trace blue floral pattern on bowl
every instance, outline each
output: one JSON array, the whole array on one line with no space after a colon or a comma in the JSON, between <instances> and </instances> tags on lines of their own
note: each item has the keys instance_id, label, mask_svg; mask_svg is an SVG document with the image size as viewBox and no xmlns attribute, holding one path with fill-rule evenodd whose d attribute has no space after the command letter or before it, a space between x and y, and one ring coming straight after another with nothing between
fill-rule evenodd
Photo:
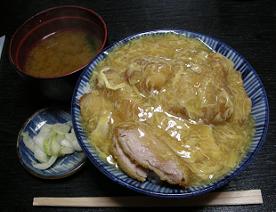
<instances>
[{"instance_id":1,"label":"blue floral pattern on bowl","mask_svg":"<svg viewBox=\"0 0 276 212\"><path fill-rule=\"evenodd\" d=\"M49 168L45 170L36 169L36 168L32 166L32 162L37 162L32 151L26 147L23 141L22 133L26 132L32 137L38 134L42 126L47 123L48 124L63 123L71 121L71 115L65 111L53 109L42 109L33 114L27 121L22 128L19 133L17 143L17 151L20 162L27 171L36 176L40 178L47 179L58 179L66 177L71 175L80 169L84 163L86 158L84 152L74 152L73 154L67 155L63 157L58 158L56 162Z\"/></svg>"},{"instance_id":2,"label":"blue floral pattern on bowl","mask_svg":"<svg viewBox=\"0 0 276 212\"><path fill-rule=\"evenodd\" d=\"M113 44L98 55L87 67L80 77L76 85L72 100L71 110L73 125L76 135L81 146L92 163L103 173L112 180L128 188L141 193L157 197L178 198L190 197L205 193L216 189L224 185L243 170L248 164L264 142L268 127L269 119L269 108L266 93L263 85L259 77L254 69L247 60L232 48L224 43L211 37L197 33L181 30L156 30L154 31L146 32L130 36ZM116 48L124 45L131 40L138 39L144 36L148 36L163 35L168 33L173 33L178 35L197 39L201 41L206 45L210 47L213 51L218 52L233 61L236 69L241 72L245 89L252 102L252 114L255 121L255 125L256 131L248 151L237 167L228 173L222 178L212 183L198 186L194 186L183 189L164 184L158 184L150 181L140 182L126 175L125 173L104 161L99 157L96 150L90 143L83 128L81 118L79 101L82 96L90 90L89 81L96 66L103 60Z\"/></svg>"}]
</instances>

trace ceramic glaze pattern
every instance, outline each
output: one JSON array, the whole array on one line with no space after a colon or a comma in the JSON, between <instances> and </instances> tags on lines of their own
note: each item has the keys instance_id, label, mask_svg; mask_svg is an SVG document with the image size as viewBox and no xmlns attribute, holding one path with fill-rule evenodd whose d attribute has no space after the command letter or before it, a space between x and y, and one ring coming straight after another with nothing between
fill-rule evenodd
<instances>
[{"instance_id":1,"label":"ceramic glaze pattern","mask_svg":"<svg viewBox=\"0 0 276 212\"><path fill-rule=\"evenodd\" d=\"M19 158L22 165L32 174L38 177L47 179L51 179L62 178L70 175L77 171L81 167L84 162L85 158L85 154L82 152L78 152L58 158L56 162L48 169L44 170L39 170L32 166L32 163L38 163L34 156L33 152L28 149L25 145L22 139L22 132L28 132L31 138L38 134L42 126L47 123L48 124L63 123L71 121L71 117L69 113L59 110L46 109L42 109L34 114L25 124L21 130L18 137L17 149Z\"/></svg>"}]
</instances>

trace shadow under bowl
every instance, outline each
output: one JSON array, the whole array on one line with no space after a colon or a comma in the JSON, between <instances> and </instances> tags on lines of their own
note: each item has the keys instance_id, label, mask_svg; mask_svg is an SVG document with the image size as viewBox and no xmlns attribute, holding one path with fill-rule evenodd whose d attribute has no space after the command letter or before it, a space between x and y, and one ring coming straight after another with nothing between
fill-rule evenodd
<instances>
[{"instance_id":1,"label":"shadow under bowl","mask_svg":"<svg viewBox=\"0 0 276 212\"><path fill-rule=\"evenodd\" d=\"M67 30L76 30L85 32L89 37L89 39L94 39L97 44L98 48L96 49L96 53L100 52L105 46L107 39L107 27L102 17L92 10L87 8L70 5L66 5L48 9L36 14L22 24L12 36L9 48L9 58L11 62L16 68L17 73L22 77L30 82L35 83L35 86L38 86L42 93L47 97L58 100L70 100L73 91L74 85L80 73L83 69L90 61L80 67L60 76L46 77L39 77L31 75L25 71L25 66L26 60L30 51L33 47L35 45L44 38L56 32ZM91 55L91 60L92 60L95 55Z\"/></svg>"}]
</instances>

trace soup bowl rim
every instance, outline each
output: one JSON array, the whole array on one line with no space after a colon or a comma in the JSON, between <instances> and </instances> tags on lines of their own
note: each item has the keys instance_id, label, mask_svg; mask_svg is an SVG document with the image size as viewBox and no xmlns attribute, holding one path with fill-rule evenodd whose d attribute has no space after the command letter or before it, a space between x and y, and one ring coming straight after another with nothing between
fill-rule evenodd
<instances>
[{"instance_id":1,"label":"soup bowl rim","mask_svg":"<svg viewBox=\"0 0 276 212\"><path fill-rule=\"evenodd\" d=\"M8 54L9 60L19 74L29 78L46 80L49 79L57 79L72 75L84 69L90 62L90 61L83 65L67 73L63 74L59 76L50 76L44 77L38 76L34 76L24 71L18 64L14 59L12 56L12 52L13 42L18 33L31 21L39 16L47 13L47 12L59 9L74 8L89 12L90 13L94 15L99 21L102 24L104 33L103 37L103 41L101 43L100 47L99 47L97 52L98 52L95 56L90 59L92 60L99 53L103 50L107 42L108 32L107 26L102 16L98 14L95 10L81 6L75 5L61 5L59 6L51 7L36 13L24 21L16 30L12 35L11 39L10 40L8 50Z\"/></svg>"}]
</instances>

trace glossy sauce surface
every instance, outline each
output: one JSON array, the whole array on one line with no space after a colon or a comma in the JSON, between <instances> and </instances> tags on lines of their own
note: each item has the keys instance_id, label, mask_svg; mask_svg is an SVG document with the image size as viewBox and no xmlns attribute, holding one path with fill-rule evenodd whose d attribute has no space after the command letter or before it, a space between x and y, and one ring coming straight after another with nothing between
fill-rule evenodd
<instances>
[{"instance_id":1,"label":"glossy sauce surface","mask_svg":"<svg viewBox=\"0 0 276 212\"><path fill-rule=\"evenodd\" d=\"M81 112L84 124L89 138L102 157L112 164L117 164L111 151L116 129L137 129L141 139L152 137L156 138L155 142L151 143L144 142L147 148L154 151L156 142L164 142L168 151L162 152L162 158L169 161L172 157L172 153L178 158L187 177L186 186L196 185L212 181L222 176L232 169L239 163L247 149L254 131L254 120L250 117L251 107L251 102L244 89L240 73L233 68L233 63L221 55L212 51L199 41L172 34L166 35L142 37L114 50L109 56L98 65L91 79L91 92L81 98ZM135 156L128 155L131 159Z\"/></svg>"}]
</instances>

